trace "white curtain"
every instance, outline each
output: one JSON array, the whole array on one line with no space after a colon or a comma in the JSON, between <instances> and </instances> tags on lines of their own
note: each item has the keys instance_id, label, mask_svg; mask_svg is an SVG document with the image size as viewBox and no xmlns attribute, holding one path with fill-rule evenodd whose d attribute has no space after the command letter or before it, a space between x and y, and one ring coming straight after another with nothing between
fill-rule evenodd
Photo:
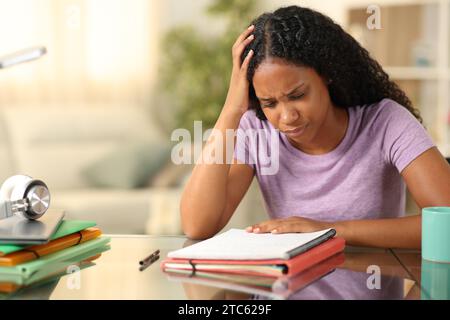
<instances>
[{"instance_id":1,"label":"white curtain","mask_svg":"<svg viewBox=\"0 0 450 320\"><path fill-rule=\"evenodd\" d=\"M6 69L0 69L0 107L19 104L57 104L69 102L104 103L116 102L147 103L156 74L157 59L158 13L158 1L154 0L0 0L0 55L6 54L35 45L45 45L49 53L39 60Z\"/></svg>"}]
</instances>

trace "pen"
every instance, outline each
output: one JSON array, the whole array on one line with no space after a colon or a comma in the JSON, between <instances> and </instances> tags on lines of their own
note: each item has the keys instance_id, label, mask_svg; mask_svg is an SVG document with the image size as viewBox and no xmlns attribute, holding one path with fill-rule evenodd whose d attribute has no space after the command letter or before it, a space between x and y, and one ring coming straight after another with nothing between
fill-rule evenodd
<instances>
[{"instance_id":1,"label":"pen","mask_svg":"<svg viewBox=\"0 0 450 320\"><path fill-rule=\"evenodd\" d=\"M144 264L143 263L139 269L141 271L145 270L148 267L160 258L159 254L158 254L154 256L149 260L147 260Z\"/></svg>"},{"instance_id":2,"label":"pen","mask_svg":"<svg viewBox=\"0 0 450 320\"><path fill-rule=\"evenodd\" d=\"M140 265L144 265L145 263L149 261L156 256L159 255L160 251L159 249L155 251L150 255L144 259L140 261L139 262Z\"/></svg>"}]
</instances>

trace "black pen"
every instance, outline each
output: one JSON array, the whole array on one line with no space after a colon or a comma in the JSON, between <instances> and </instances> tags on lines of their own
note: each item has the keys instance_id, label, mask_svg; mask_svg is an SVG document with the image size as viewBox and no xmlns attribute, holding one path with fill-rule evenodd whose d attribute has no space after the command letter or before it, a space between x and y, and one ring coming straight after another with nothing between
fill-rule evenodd
<instances>
[{"instance_id":1,"label":"black pen","mask_svg":"<svg viewBox=\"0 0 450 320\"><path fill-rule=\"evenodd\" d=\"M143 264L141 266L139 270L142 271L144 270L160 258L159 254L158 254L154 256L149 260L147 261Z\"/></svg>"},{"instance_id":2,"label":"black pen","mask_svg":"<svg viewBox=\"0 0 450 320\"><path fill-rule=\"evenodd\" d=\"M144 259L140 261L139 262L140 265L143 265L149 261L156 256L158 256L160 252L159 248L158 250L157 250L150 255Z\"/></svg>"}]
</instances>

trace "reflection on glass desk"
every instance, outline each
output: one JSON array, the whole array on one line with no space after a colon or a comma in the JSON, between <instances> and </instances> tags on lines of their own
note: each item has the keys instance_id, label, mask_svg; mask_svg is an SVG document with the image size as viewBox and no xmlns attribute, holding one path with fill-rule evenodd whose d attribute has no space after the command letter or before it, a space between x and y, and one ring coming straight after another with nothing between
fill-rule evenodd
<instances>
[{"instance_id":1,"label":"reflection on glass desk","mask_svg":"<svg viewBox=\"0 0 450 320\"><path fill-rule=\"evenodd\" d=\"M428 261L421 258L421 254L420 252L405 250L393 250L394 254L408 272L410 276L420 287L420 298L423 300L450 300L450 263L441 263Z\"/></svg>"},{"instance_id":2,"label":"reflection on glass desk","mask_svg":"<svg viewBox=\"0 0 450 320\"><path fill-rule=\"evenodd\" d=\"M341 252L311 267L304 271L292 276L273 277L252 275L240 275L216 272L195 271L195 274L190 270L181 270L165 271L169 280L182 282L186 285L197 285L201 285L229 290L230 291L240 292L271 299L289 299L292 295L318 280L335 271L335 269L343 263L345 259L345 255Z\"/></svg>"},{"instance_id":3,"label":"reflection on glass desk","mask_svg":"<svg viewBox=\"0 0 450 320\"><path fill-rule=\"evenodd\" d=\"M394 250L388 250L352 247L347 247L342 255L306 271L296 278L280 280L276 285L272 283L260 284L254 292L242 284L248 285L248 281L222 281L225 279L207 279L203 278L198 281L194 277L166 274L161 271L160 264L169 251L175 250L193 243L182 236L128 236L108 235L111 239L111 249L105 252L86 267L75 273L68 272L52 280L19 290L16 294L5 297L12 299L157 299L161 300L180 299L422 299L428 299L424 292L436 292L431 288L421 289L420 275L422 271L428 270L429 266L417 262L418 252L398 252ZM161 258L145 270L139 272L139 261L154 251L159 248ZM435 278L422 278L422 284L433 287ZM437 269L438 275L448 271ZM446 290L448 294L448 281Z\"/></svg>"}]
</instances>

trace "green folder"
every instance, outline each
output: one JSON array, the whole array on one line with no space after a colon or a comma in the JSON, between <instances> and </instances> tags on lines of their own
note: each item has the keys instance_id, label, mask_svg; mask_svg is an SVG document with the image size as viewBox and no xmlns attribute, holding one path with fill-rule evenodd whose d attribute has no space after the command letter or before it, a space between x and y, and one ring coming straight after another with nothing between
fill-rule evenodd
<instances>
[{"instance_id":1,"label":"green folder","mask_svg":"<svg viewBox=\"0 0 450 320\"><path fill-rule=\"evenodd\" d=\"M42 257L38 259L11 267L0 267L0 279L6 278L9 276L17 276L17 278L20 282L20 278L24 281L32 276L40 270L60 261L70 260L85 253L106 245L110 242L110 238L104 236L62 250Z\"/></svg>"},{"instance_id":2,"label":"green folder","mask_svg":"<svg viewBox=\"0 0 450 320\"><path fill-rule=\"evenodd\" d=\"M60 276L67 275L68 273L67 268L72 265L76 265L80 262L86 259L90 258L106 251L110 250L110 245L104 245L100 247L93 250L88 251L78 256L68 260L56 263L51 266L42 269L37 272L32 276L24 281L22 285L28 286L36 283L41 280L46 278L53 274L59 270L65 270ZM89 262L90 266L95 265L95 262Z\"/></svg>"},{"instance_id":3,"label":"green folder","mask_svg":"<svg viewBox=\"0 0 450 320\"><path fill-rule=\"evenodd\" d=\"M110 245L108 244L106 245L102 245L91 250L86 251L81 254L75 256L71 258L68 258L54 262L55 263L50 263L43 268L36 271L33 275L28 278L23 278L22 275L16 274L0 274L0 283L13 283L17 285L23 286L27 286L32 285L41 280L51 277L51 276L62 272L62 276L67 274L67 268L72 265L75 265L87 259L109 250L110 250ZM95 261L91 264L95 265Z\"/></svg>"},{"instance_id":4,"label":"green folder","mask_svg":"<svg viewBox=\"0 0 450 320\"><path fill-rule=\"evenodd\" d=\"M78 232L87 228L95 226L97 224L92 221L72 220L74 221L67 220L63 220L60 225L58 229L55 233L51 238L51 241L62 237L68 235ZM29 245L23 245L5 244L0 246L0 256L19 251L31 246Z\"/></svg>"}]
</instances>

